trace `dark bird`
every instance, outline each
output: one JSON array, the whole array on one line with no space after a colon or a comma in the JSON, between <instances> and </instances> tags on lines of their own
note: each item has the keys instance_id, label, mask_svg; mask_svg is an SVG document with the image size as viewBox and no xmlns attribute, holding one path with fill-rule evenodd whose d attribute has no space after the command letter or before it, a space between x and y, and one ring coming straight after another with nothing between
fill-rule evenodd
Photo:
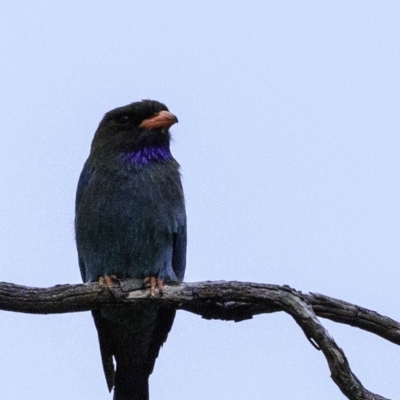
<instances>
[{"instance_id":1,"label":"dark bird","mask_svg":"<svg viewBox=\"0 0 400 400\"><path fill-rule=\"evenodd\" d=\"M103 118L94 136L89 157L83 167L77 187L75 229L80 271L84 282L97 282L111 286L126 278L141 279L150 285L153 296L157 288L161 291L163 281L183 281L186 261L186 217L183 193L179 171L179 165L170 152L170 127L178 121L165 105L157 101L143 100L110 111ZM100 308L92 311L98 334L104 372L109 390L114 389L114 400L149 400L148 379L153 370L160 348L166 340L175 316L175 310L147 302L141 305L127 305L120 308Z\"/></svg>"}]
</instances>

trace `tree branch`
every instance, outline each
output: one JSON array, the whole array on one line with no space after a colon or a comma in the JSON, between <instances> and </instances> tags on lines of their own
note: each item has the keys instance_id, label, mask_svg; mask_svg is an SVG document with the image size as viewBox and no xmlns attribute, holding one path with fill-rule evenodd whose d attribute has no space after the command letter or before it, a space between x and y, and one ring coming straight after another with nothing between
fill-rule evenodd
<instances>
[{"instance_id":1,"label":"tree branch","mask_svg":"<svg viewBox=\"0 0 400 400\"><path fill-rule=\"evenodd\" d=\"M126 280L110 290L97 284L59 285L49 288L32 288L6 283L0 283L0 310L39 314L61 313L85 311L100 307L116 307L120 304L155 301L168 307L185 310L202 316L207 319L242 321L258 314L283 311L291 315L303 331L308 340L318 349L322 351L328 363L333 380L348 399L355 400L388 400L383 397L372 393L365 388L351 370L345 354L318 320L317 315L334 321L351 325L369 331L400 345L400 324L392 319L382 316L375 312L346 302L318 294L303 294L287 286L223 281L190 283L173 283L166 285L162 296L149 297L149 291L143 288L142 281Z\"/></svg>"},{"instance_id":2,"label":"tree branch","mask_svg":"<svg viewBox=\"0 0 400 400\"><path fill-rule=\"evenodd\" d=\"M308 295L303 295L312 306L315 313L320 317L359 328L375 334L400 346L400 323L388 317L383 316L376 312L347 302L316 293L311 293Z\"/></svg>"}]
</instances>

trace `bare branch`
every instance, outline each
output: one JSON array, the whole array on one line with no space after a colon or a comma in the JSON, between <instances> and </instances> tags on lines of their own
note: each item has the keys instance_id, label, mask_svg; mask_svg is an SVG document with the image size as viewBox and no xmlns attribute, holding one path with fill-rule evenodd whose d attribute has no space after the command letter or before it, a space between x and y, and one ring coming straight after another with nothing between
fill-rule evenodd
<instances>
[{"instance_id":1,"label":"bare branch","mask_svg":"<svg viewBox=\"0 0 400 400\"><path fill-rule=\"evenodd\" d=\"M144 289L142 281L126 280L110 290L95 283L74 285L58 285L51 288L30 288L7 283L0 283L0 309L11 311L42 314L84 311L100 307L116 307L120 304L130 302L157 301L168 307L185 310L202 316L207 319L214 319L240 321L258 314L283 311L291 315L303 331L307 338L315 347L323 352L331 371L331 377L346 397L352 400L388 400L383 397L372 393L365 388L351 370L344 352L337 345L318 319L316 315L367 330L400 345L400 324L393 320L361 307L318 294L305 295L287 286L223 281L173 284L166 285L162 296L149 297L149 291Z\"/></svg>"},{"instance_id":2,"label":"bare branch","mask_svg":"<svg viewBox=\"0 0 400 400\"><path fill-rule=\"evenodd\" d=\"M381 315L374 311L340 300L316 293L311 293L308 295L303 295L312 306L315 313L320 317L359 328L368 331L394 343L400 345L400 323L388 317Z\"/></svg>"}]
</instances>

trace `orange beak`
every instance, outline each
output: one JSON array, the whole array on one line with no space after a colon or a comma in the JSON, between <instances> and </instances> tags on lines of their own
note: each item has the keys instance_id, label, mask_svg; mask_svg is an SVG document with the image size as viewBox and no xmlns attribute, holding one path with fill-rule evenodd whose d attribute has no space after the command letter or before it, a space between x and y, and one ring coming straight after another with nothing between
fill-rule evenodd
<instances>
[{"instance_id":1,"label":"orange beak","mask_svg":"<svg viewBox=\"0 0 400 400\"><path fill-rule=\"evenodd\" d=\"M162 111L157 114L153 116L142 121L142 123L138 126L141 128L146 129L144 130L158 129L162 128L167 129L171 127L174 124L178 122L178 120L176 116L168 111Z\"/></svg>"}]
</instances>

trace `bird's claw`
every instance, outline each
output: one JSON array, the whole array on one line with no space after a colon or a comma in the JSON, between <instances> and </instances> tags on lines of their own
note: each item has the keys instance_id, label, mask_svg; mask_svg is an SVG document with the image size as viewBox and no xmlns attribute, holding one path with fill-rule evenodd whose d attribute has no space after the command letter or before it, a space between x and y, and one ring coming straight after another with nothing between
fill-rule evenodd
<instances>
[{"instance_id":1,"label":"bird's claw","mask_svg":"<svg viewBox=\"0 0 400 400\"><path fill-rule=\"evenodd\" d=\"M99 285L102 286L106 286L109 288L113 287L114 285L118 283L118 277L117 279L116 275L107 275L105 276L100 276L98 280Z\"/></svg>"},{"instance_id":2,"label":"bird's claw","mask_svg":"<svg viewBox=\"0 0 400 400\"><path fill-rule=\"evenodd\" d=\"M144 280L146 287L150 287L150 294L153 298L155 295L155 288L157 287L161 295L163 291L163 280L159 278L152 276L150 277L146 277Z\"/></svg>"}]
</instances>

